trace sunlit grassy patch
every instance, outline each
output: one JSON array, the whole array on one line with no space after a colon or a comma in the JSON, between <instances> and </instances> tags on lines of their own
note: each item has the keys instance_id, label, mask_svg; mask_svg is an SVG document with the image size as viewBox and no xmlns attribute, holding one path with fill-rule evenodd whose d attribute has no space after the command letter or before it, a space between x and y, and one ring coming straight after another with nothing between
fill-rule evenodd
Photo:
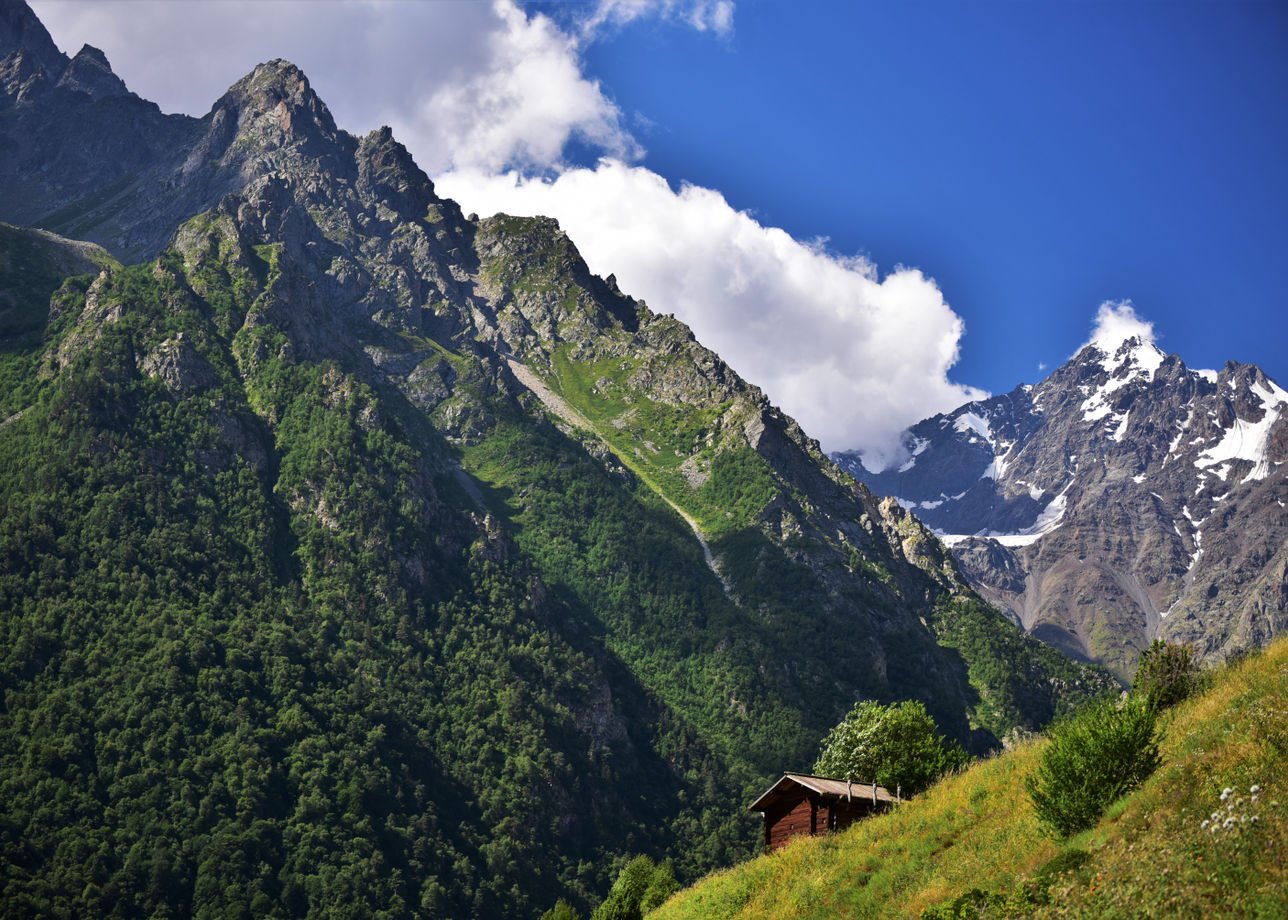
<instances>
[{"instance_id":1,"label":"sunlit grassy patch","mask_svg":"<svg viewBox=\"0 0 1288 920\"><path fill-rule=\"evenodd\" d=\"M773 917L898 916L909 915L972 886L1010 884L1019 874L1043 862L1056 852L1056 845L1043 836L1028 806L1020 778L1034 765L1041 743L980 763L966 773L946 779L891 814L866 821L835 837L799 840L782 851L716 875L671 900L655 917Z\"/></svg>"}]
</instances>

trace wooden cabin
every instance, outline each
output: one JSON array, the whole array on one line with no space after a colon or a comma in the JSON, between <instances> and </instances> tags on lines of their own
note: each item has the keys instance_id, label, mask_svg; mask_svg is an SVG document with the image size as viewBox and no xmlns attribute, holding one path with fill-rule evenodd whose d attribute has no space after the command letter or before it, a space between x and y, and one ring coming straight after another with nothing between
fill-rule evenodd
<instances>
[{"instance_id":1,"label":"wooden cabin","mask_svg":"<svg viewBox=\"0 0 1288 920\"><path fill-rule=\"evenodd\" d=\"M782 848L794 837L802 835L816 835L843 830L856 821L892 807L897 798L882 786L796 773L786 773L750 806L750 810L762 812L763 818L764 847L768 851Z\"/></svg>"}]
</instances>

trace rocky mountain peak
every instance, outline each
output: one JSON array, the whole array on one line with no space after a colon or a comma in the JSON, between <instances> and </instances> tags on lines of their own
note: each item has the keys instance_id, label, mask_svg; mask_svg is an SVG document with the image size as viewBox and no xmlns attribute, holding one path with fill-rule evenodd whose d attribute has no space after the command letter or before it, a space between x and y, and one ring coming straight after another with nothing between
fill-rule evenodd
<instances>
[{"instance_id":1,"label":"rocky mountain peak","mask_svg":"<svg viewBox=\"0 0 1288 920\"><path fill-rule=\"evenodd\" d=\"M281 58L258 65L248 74L232 86L212 109L212 114L224 111L235 114L242 126L254 124L264 136L275 134L284 139L300 138L318 134L335 137L337 129L329 110L313 90L305 74L294 64Z\"/></svg>"},{"instance_id":2,"label":"rocky mountain peak","mask_svg":"<svg viewBox=\"0 0 1288 920\"><path fill-rule=\"evenodd\" d=\"M288 61L277 59L259 65L235 84L217 101L202 122L205 127L204 137L192 148L185 171L202 170L216 163L226 191L233 191L258 177L275 174L310 175L330 174L351 179L354 173L353 156L358 142L337 127L331 114L300 69Z\"/></svg>"},{"instance_id":3,"label":"rocky mountain peak","mask_svg":"<svg viewBox=\"0 0 1288 920\"><path fill-rule=\"evenodd\" d=\"M96 99L132 95L123 81L113 71L103 51L90 45L84 45L71 60L59 79L57 85L74 91L83 92Z\"/></svg>"},{"instance_id":4,"label":"rocky mountain peak","mask_svg":"<svg viewBox=\"0 0 1288 920\"><path fill-rule=\"evenodd\" d=\"M1220 372L1189 369L1177 355L1166 355L1147 335L1092 341L1044 381L925 420L908 431L906 462L874 475L849 454L838 454L836 460L879 493L894 495L954 545L955 555L978 589L1036 634L1072 653L1098 659L1128 677L1138 650L1156 635L1191 640L1203 654L1222 655L1276 633L1288 606L1279 572L1288 567L1288 517L1282 512L1288 480L1288 393L1255 366L1230 362Z\"/></svg>"},{"instance_id":5,"label":"rocky mountain peak","mask_svg":"<svg viewBox=\"0 0 1288 920\"><path fill-rule=\"evenodd\" d=\"M359 172L359 189L375 200L385 203L396 212L411 215L424 215L431 204L439 200L429 177L414 161L409 151L393 137L392 131L387 125L371 132L360 141L357 156Z\"/></svg>"},{"instance_id":6,"label":"rocky mountain peak","mask_svg":"<svg viewBox=\"0 0 1288 920\"><path fill-rule=\"evenodd\" d=\"M1142 375L1152 377L1168 356L1153 342L1136 336L1131 336L1116 342L1109 340L1097 340L1086 345L1068 362L1083 375L1103 372L1112 378L1125 380Z\"/></svg>"},{"instance_id":7,"label":"rocky mountain peak","mask_svg":"<svg viewBox=\"0 0 1288 920\"><path fill-rule=\"evenodd\" d=\"M57 77L67 65L68 60L53 41L47 30L24 0L0 0L0 59L8 58L12 54L21 53L48 75Z\"/></svg>"}]
</instances>

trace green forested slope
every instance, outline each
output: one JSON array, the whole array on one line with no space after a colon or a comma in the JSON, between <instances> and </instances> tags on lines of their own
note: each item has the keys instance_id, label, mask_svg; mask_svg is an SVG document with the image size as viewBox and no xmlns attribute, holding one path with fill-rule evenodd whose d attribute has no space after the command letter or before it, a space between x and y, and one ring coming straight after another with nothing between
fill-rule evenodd
<instances>
[{"instance_id":1,"label":"green forested slope","mask_svg":"<svg viewBox=\"0 0 1288 920\"><path fill-rule=\"evenodd\" d=\"M515 382L497 390L494 364L465 339L406 340L439 363L452 388L427 414L401 390L348 366L344 351L307 358L293 303L308 265L289 243L248 243L225 213L195 218L156 262L72 279L53 294L44 335L13 336L3 366L25 383L10 391L0 443L0 640L4 697L0 895L20 914L262 912L409 913L531 915L565 894L587 906L605 889L617 859L635 851L674 856L683 875L745 855L756 834L742 800L776 770L806 762L832 717L857 695L933 695L933 682L897 658L906 643L914 662L935 650L924 636L887 634L838 655L820 622L906 603L893 588L837 595L807 555L785 555L755 523L756 502L733 516L715 545L734 590L728 595L661 487L617 462L594 433L560 430ZM781 485L762 456L713 452L709 507ZM890 581L889 569L849 552L866 585ZM447 417L472 419L453 440L439 433ZM961 694L966 666L938 678ZM997 724L1043 717L1020 707Z\"/></svg>"},{"instance_id":2,"label":"green forested slope","mask_svg":"<svg viewBox=\"0 0 1288 920\"><path fill-rule=\"evenodd\" d=\"M559 633L572 610L534 595L527 567L503 535L479 528L429 450L446 448L411 429L423 423L333 364L282 361L283 337L266 322L243 329L238 322L273 276L272 262L243 251L248 274L206 272L198 297L179 257L65 285L36 388L0 437L0 655L4 710L0 725L1 901L16 915L264 914L526 914L549 905L560 892L582 900L606 886L612 852L657 851L678 838L670 824L709 812L713 802L672 770L702 748L677 719L661 717L645 693L588 638L580 649Z\"/></svg>"}]
</instances>

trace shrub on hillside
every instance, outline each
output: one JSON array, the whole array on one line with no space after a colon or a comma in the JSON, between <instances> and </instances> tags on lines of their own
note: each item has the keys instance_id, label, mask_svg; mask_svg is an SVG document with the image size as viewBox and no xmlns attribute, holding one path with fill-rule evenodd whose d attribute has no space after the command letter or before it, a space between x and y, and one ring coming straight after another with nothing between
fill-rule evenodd
<instances>
[{"instance_id":1,"label":"shrub on hillside","mask_svg":"<svg viewBox=\"0 0 1288 920\"><path fill-rule=\"evenodd\" d=\"M824 738L820 755L813 768L817 775L875 782L893 792L900 789L904 795L919 793L944 774L965 764L970 758L959 745L942 737L934 721L920 701L907 701L888 707L872 701L860 701Z\"/></svg>"},{"instance_id":2,"label":"shrub on hillside","mask_svg":"<svg viewBox=\"0 0 1288 920\"><path fill-rule=\"evenodd\" d=\"M1156 639L1142 654L1133 682L1133 693L1159 709L1174 705L1192 694L1199 687L1200 675L1199 665L1189 646L1179 643L1171 643Z\"/></svg>"},{"instance_id":3,"label":"shrub on hillside","mask_svg":"<svg viewBox=\"0 0 1288 920\"><path fill-rule=\"evenodd\" d=\"M1159 764L1159 738L1156 728L1156 709L1143 699L1130 699L1120 708L1108 701L1095 706L1073 719L1058 725L1051 731L1049 744L1035 773L1026 779L1026 785L1039 820L1057 836L1066 837L1092 826L1112 802L1141 783Z\"/></svg>"}]
</instances>

